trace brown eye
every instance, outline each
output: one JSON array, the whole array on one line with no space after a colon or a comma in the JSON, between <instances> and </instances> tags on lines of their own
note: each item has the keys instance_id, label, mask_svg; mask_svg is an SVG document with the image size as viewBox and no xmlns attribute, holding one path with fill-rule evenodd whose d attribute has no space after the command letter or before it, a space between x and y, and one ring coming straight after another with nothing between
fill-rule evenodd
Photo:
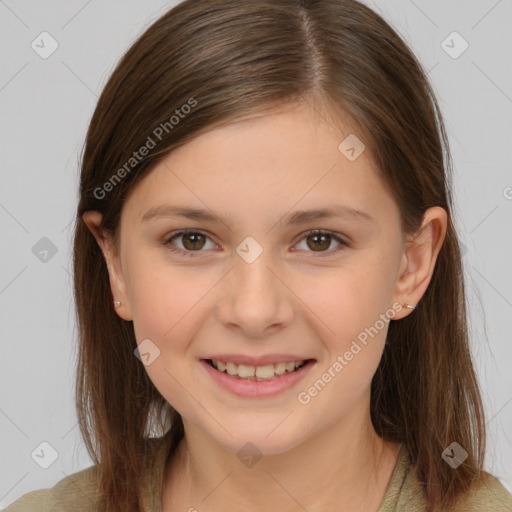
<instances>
[{"instance_id":1,"label":"brown eye","mask_svg":"<svg viewBox=\"0 0 512 512\"><path fill-rule=\"evenodd\" d=\"M177 232L167 238L163 243L168 249L174 252L182 253L183 255L192 256L200 255L204 251L203 248L216 248L216 246L206 235L194 230L184 231ZM207 247L208 240L212 247ZM181 245L174 241L179 241L181 238Z\"/></svg>"},{"instance_id":2,"label":"brown eye","mask_svg":"<svg viewBox=\"0 0 512 512\"><path fill-rule=\"evenodd\" d=\"M318 230L307 232L297 247L301 250L300 245L304 239L306 241L304 250L307 252L312 252L316 253L320 256L333 254L339 250L350 245L349 243L339 236L331 232ZM329 250L333 241L338 242L338 246L331 250Z\"/></svg>"},{"instance_id":3,"label":"brown eye","mask_svg":"<svg viewBox=\"0 0 512 512\"><path fill-rule=\"evenodd\" d=\"M204 248L208 249L207 244L208 242L214 246L209 248L218 248L211 240L210 237L200 232L193 230L176 232L168 237L163 243L169 250L187 256L199 256L204 252ZM346 247L350 247L350 243L336 234L327 231L317 230L313 230L305 234L298 245L306 241L305 248L298 248L307 252L316 253L317 256L328 256ZM333 249L330 248L334 240L339 245ZM181 247L175 241L181 240Z\"/></svg>"},{"instance_id":4,"label":"brown eye","mask_svg":"<svg viewBox=\"0 0 512 512\"><path fill-rule=\"evenodd\" d=\"M331 243L331 239L330 235L320 234L316 234L314 235L310 235L307 237L308 243L307 242L308 247L316 251L317 249L322 251L328 249Z\"/></svg>"},{"instance_id":5,"label":"brown eye","mask_svg":"<svg viewBox=\"0 0 512 512\"><path fill-rule=\"evenodd\" d=\"M186 233L182 235L183 245L187 250L195 250L200 249L204 246L205 242L205 237L198 233Z\"/></svg>"}]
</instances>

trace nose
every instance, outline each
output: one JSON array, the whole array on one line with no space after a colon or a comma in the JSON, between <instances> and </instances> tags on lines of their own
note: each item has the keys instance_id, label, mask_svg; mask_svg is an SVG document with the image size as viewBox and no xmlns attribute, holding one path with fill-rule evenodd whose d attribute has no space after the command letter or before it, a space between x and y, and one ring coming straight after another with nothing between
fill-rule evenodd
<instances>
[{"instance_id":1,"label":"nose","mask_svg":"<svg viewBox=\"0 0 512 512\"><path fill-rule=\"evenodd\" d=\"M293 299L293 293L284 277L270 257L264 252L253 262L249 263L242 258L235 260L234 267L223 280L220 297L217 308L218 319L228 328L241 331L245 337L261 338L287 326L292 322L294 314Z\"/></svg>"}]
</instances>

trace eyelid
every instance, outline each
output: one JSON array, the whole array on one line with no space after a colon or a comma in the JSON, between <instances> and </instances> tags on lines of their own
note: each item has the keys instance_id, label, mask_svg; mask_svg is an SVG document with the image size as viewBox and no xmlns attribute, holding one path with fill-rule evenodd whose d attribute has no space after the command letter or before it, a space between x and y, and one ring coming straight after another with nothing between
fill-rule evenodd
<instances>
[{"instance_id":1,"label":"eyelid","mask_svg":"<svg viewBox=\"0 0 512 512\"><path fill-rule=\"evenodd\" d=\"M347 238L340 234L329 230L319 229L312 229L300 234L297 242L293 245L296 245L304 239L312 235L329 235L333 239L340 244L338 247L327 251L322 251L318 252L312 251L305 251L311 253L317 256L326 256L331 255L337 253L341 249L345 247L349 247L352 245Z\"/></svg>"},{"instance_id":2,"label":"eyelid","mask_svg":"<svg viewBox=\"0 0 512 512\"><path fill-rule=\"evenodd\" d=\"M164 237L163 244L167 249L173 252L180 253L187 256L199 256L203 251L187 251L176 247L172 247L169 245L172 239L179 237L179 236L191 233L198 234L202 235L207 238L213 243L217 245L213 240L211 235L209 233L199 229L190 229L185 229L176 231L169 234L168 236Z\"/></svg>"},{"instance_id":3,"label":"eyelid","mask_svg":"<svg viewBox=\"0 0 512 512\"><path fill-rule=\"evenodd\" d=\"M347 247L351 247L351 242L344 237L342 235L332 231L320 229L313 229L302 233L298 236L294 245L296 245L304 239L312 235L328 235L337 242L339 243L339 247L326 251L321 251L317 252L313 251L304 251L312 253L315 257L330 256ZM163 244L169 251L180 253L187 256L199 256L203 251L188 251L175 247L170 247L169 245L171 240L185 234L192 233L203 235L215 244L211 235L204 231L199 229L193 229L189 228L173 232L164 238Z\"/></svg>"}]
</instances>

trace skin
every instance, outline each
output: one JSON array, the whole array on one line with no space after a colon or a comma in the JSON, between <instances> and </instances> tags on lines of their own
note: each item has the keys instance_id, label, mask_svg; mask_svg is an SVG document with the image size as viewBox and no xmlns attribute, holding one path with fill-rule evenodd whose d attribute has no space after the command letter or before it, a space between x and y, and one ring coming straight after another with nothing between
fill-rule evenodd
<instances>
[{"instance_id":1,"label":"skin","mask_svg":"<svg viewBox=\"0 0 512 512\"><path fill-rule=\"evenodd\" d=\"M412 238L402 235L397 205L375 172L368 147L355 161L349 161L337 147L354 130L348 121L334 124L306 103L296 103L292 108L277 110L207 132L170 153L133 190L122 210L119 252L101 226L101 214L90 211L82 216L102 249L107 262L113 298L122 302L116 311L124 320L132 320L138 344L147 337L160 349L160 356L145 368L156 388L183 417L186 434L174 457L167 462L162 491L162 510L224 511L227 503L236 510L335 511L376 511L383 498L397 460L399 445L382 441L376 434L370 421L370 384L382 356L388 324L307 404L298 403L297 395L318 380L366 327L371 327L394 303L418 304L428 285L446 232L447 213L439 207L427 209L421 229ZM239 398L218 387L197 360L213 352L258 355L285 352L316 359L316 364L297 386L273 398ZM287 226L280 220L294 210L326 207L337 203L369 213L373 221L342 217L311 221L303 225ZM140 218L151 208L165 204L206 208L226 218L226 224L162 216L143 223ZM250 235L264 250L250 265L236 253L236 247ZM196 229L207 236L196 241L181 235L167 245L197 254L193 257L172 252L163 244L170 234L182 229ZM237 451L249 441L264 455L254 466L247 467L237 458ZM344 248L332 237L323 244L306 231L313 229L329 230L352 243ZM414 311L404 308L393 317L396 322Z\"/></svg>"}]
</instances>

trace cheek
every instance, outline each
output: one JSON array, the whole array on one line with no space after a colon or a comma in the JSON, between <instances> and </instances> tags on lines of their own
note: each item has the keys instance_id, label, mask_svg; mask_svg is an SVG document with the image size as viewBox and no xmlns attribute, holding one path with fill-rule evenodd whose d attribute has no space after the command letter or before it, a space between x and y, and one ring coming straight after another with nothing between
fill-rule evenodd
<instances>
[{"instance_id":1,"label":"cheek","mask_svg":"<svg viewBox=\"0 0 512 512\"><path fill-rule=\"evenodd\" d=\"M148 336L150 331L154 336L161 338L173 328L205 293L200 285L201 281L197 279L189 281L183 267L171 263L164 247L140 247L133 243L129 247L127 243L125 272L129 297L132 308L133 320L135 329L139 331L141 336Z\"/></svg>"},{"instance_id":2,"label":"cheek","mask_svg":"<svg viewBox=\"0 0 512 512\"><path fill-rule=\"evenodd\" d=\"M326 414L337 416L346 414L356 406L368 394L372 379L380 362L390 321L395 313L387 300L388 296L381 291L382 279L377 272L356 272L354 268L351 272L340 272L317 287L311 294L308 303L315 315L313 328L320 337L322 345L318 369L313 378L302 386L303 394L298 397L300 404L314 402L319 409L326 408Z\"/></svg>"},{"instance_id":3,"label":"cheek","mask_svg":"<svg viewBox=\"0 0 512 512\"><path fill-rule=\"evenodd\" d=\"M183 338L183 333L190 330L190 324L198 321L196 307L206 296L210 286L208 278L206 282L200 279L187 279L186 274L169 266L154 265L148 266L137 272L133 279L130 293L131 298L134 326L138 341L140 336L147 337L152 336L168 349L175 349L175 341L172 345L169 340L178 340Z\"/></svg>"},{"instance_id":4,"label":"cheek","mask_svg":"<svg viewBox=\"0 0 512 512\"><path fill-rule=\"evenodd\" d=\"M154 362L146 367L149 376L161 393L173 404L183 396L181 383L190 381L190 376L197 372L196 349L194 342L198 337L198 332L203 328L214 307L212 290L220 277L214 272L203 272L199 269L187 269L183 266L173 265L165 261L165 256L150 257L141 253L138 258L133 258L130 267L130 298L132 306L133 323L137 344L149 339L157 347L153 349L158 355ZM191 384L187 383L187 389L191 390Z\"/></svg>"},{"instance_id":5,"label":"cheek","mask_svg":"<svg viewBox=\"0 0 512 512\"><path fill-rule=\"evenodd\" d=\"M212 277L189 279L184 271L161 263L143 264L140 260L138 270L132 276L130 294L132 303L133 323L137 343L146 343L151 340L150 348L156 355L150 364L145 366L147 374L162 396L176 409L190 417L194 417L195 410L189 396L200 396L202 390L197 388L193 376L197 365L193 353L193 342L211 307L208 300L208 292L214 284Z\"/></svg>"},{"instance_id":6,"label":"cheek","mask_svg":"<svg viewBox=\"0 0 512 512\"><path fill-rule=\"evenodd\" d=\"M378 251L366 251L366 254L355 255L353 259L339 268L325 269L314 278L308 279L301 283L301 290L298 294L312 311L325 325L328 332L335 337L339 335L340 341L348 336L355 336L359 330L371 325L390 307L396 279L389 267L394 264L388 258L382 257Z\"/></svg>"},{"instance_id":7,"label":"cheek","mask_svg":"<svg viewBox=\"0 0 512 512\"><path fill-rule=\"evenodd\" d=\"M340 385L340 393L352 392L369 383L380 361L390 321L395 315L392 305L395 278L390 268L396 255L377 250L368 250L354 255L353 259L341 268L330 270L324 277L316 279L313 286L308 286L299 293L299 297L306 297L305 302L313 314L309 318L315 318L315 330L321 334L324 352L320 372L331 372L325 377Z\"/></svg>"}]
</instances>

